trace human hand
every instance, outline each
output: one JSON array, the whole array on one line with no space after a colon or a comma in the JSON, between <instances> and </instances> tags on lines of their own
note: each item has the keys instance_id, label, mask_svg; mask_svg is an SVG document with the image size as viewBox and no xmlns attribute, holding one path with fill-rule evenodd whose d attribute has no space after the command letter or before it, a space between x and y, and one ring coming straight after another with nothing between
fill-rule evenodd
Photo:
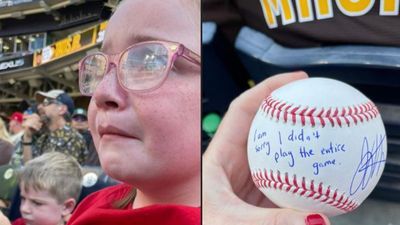
<instances>
[{"instance_id":1,"label":"human hand","mask_svg":"<svg viewBox=\"0 0 400 225\"><path fill-rule=\"evenodd\" d=\"M11 225L11 224L8 218L0 211L0 225Z\"/></svg>"},{"instance_id":2,"label":"human hand","mask_svg":"<svg viewBox=\"0 0 400 225\"><path fill-rule=\"evenodd\" d=\"M232 102L227 112L209 146L203 157L203 220L205 225L236 224L240 224L247 225L251 224L270 225L330 225L329 221L326 216L322 215L297 211L290 209L278 209L254 184L252 180L249 168L247 156L247 143L248 133L253 119L263 99L267 97L272 91L290 82L301 79L307 78L307 74L303 72L293 72L270 77L251 89L242 94Z\"/></svg>"},{"instance_id":3,"label":"human hand","mask_svg":"<svg viewBox=\"0 0 400 225\"><path fill-rule=\"evenodd\" d=\"M24 120L22 125L24 129L24 139L26 138L30 139L32 136L32 134L40 130L43 124L38 114L34 113L35 114L28 115L24 115ZM28 140L23 140L26 141Z\"/></svg>"}]
</instances>

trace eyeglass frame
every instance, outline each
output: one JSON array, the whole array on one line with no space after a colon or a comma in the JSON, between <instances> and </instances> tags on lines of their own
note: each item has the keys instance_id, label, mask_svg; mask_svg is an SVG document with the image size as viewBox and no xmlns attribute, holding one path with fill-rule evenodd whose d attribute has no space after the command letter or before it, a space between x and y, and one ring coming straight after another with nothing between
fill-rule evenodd
<instances>
[{"instance_id":1,"label":"eyeglass frame","mask_svg":"<svg viewBox=\"0 0 400 225\"><path fill-rule=\"evenodd\" d=\"M80 122L86 122L88 121L87 116L81 115L76 115L71 118L73 121Z\"/></svg>"},{"instance_id":2,"label":"eyeglass frame","mask_svg":"<svg viewBox=\"0 0 400 225\"><path fill-rule=\"evenodd\" d=\"M201 59L200 55L189 49L182 44L177 42L165 41L158 40L156 41L146 41L133 44L128 47L119 53L113 54L106 54L100 51L86 56L79 61L79 85L80 93L85 96L92 96L100 83L104 78L104 76L108 73L110 68L110 64L114 65L116 69L117 77L118 82L121 87L130 92L137 93L150 92L160 87L164 83L168 76L170 72L172 67L177 59L181 57L196 65L201 66ZM129 88L122 84L120 76L121 72L119 70L119 66L123 55L131 49L138 46L152 43L161 44L167 49L168 53L168 62L167 67L163 73L163 79L155 86L147 89L141 90L133 90ZM83 86L81 81L83 78L83 74L82 70L84 62L87 58L96 56L97 55L101 55L105 57L106 61L106 66L104 74L102 75L102 79L91 94L86 94L82 92Z\"/></svg>"},{"instance_id":3,"label":"eyeglass frame","mask_svg":"<svg viewBox=\"0 0 400 225\"><path fill-rule=\"evenodd\" d=\"M61 102L55 99L49 98L44 98L42 102L41 103L42 105L46 107L47 106L51 105L52 104L58 104L58 105L62 104Z\"/></svg>"}]
</instances>

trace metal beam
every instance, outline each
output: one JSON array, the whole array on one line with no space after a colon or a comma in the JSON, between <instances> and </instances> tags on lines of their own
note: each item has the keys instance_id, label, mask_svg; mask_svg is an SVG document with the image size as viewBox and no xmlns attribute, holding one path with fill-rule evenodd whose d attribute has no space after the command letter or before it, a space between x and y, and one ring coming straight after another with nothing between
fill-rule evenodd
<instances>
[{"instance_id":1,"label":"metal beam","mask_svg":"<svg viewBox=\"0 0 400 225\"><path fill-rule=\"evenodd\" d=\"M5 88L0 85L0 91L1 91L7 94L20 98L27 98L29 97L21 93L17 93L17 91L13 89L13 90L6 88Z\"/></svg>"},{"instance_id":2,"label":"metal beam","mask_svg":"<svg viewBox=\"0 0 400 225\"><path fill-rule=\"evenodd\" d=\"M23 99L21 98L7 98L5 99L0 99L0 103L18 103L23 101Z\"/></svg>"},{"instance_id":3,"label":"metal beam","mask_svg":"<svg viewBox=\"0 0 400 225\"><path fill-rule=\"evenodd\" d=\"M57 77L56 74L49 75L47 74L52 74L45 70L43 67L42 69L38 69L36 72L45 78L47 78L48 79L64 85L73 89L73 90L77 90L78 86L79 85L75 82L74 82L64 79Z\"/></svg>"},{"instance_id":4,"label":"metal beam","mask_svg":"<svg viewBox=\"0 0 400 225\"><path fill-rule=\"evenodd\" d=\"M41 75L46 78L47 78L56 82L64 85L73 89L73 90L77 90L78 86L78 84L74 82L73 82L60 78L56 76L46 75Z\"/></svg>"}]
</instances>

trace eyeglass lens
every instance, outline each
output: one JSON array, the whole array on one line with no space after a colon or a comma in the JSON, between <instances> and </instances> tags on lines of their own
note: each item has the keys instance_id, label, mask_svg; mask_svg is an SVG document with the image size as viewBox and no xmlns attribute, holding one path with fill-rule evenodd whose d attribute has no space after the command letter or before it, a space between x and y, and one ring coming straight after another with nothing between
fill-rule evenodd
<instances>
[{"instance_id":1,"label":"eyeglass lens","mask_svg":"<svg viewBox=\"0 0 400 225\"><path fill-rule=\"evenodd\" d=\"M51 99L45 98L42 103L44 106L47 106L54 103L57 103L57 101L53 99Z\"/></svg>"},{"instance_id":2,"label":"eyeglass lens","mask_svg":"<svg viewBox=\"0 0 400 225\"><path fill-rule=\"evenodd\" d=\"M153 88L162 82L169 64L169 51L162 43L147 43L145 44L135 46L129 49L122 54L119 64L119 71L118 75L121 83L125 88L132 90L144 90ZM102 54L98 54L86 58L83 63L81 80L83 93L92 94L100 82L106 72L107 59Z\"/></svg>"},{"instance_id":3,"label":"eyeglass lens","mask_svg":"<svg viewBox=\"0 0 400 225\"><path fill-rule=\"evenodd\" d=\"M98 54L96 55L92 55L86 58L83 63L81 70L81 75L80 79L82 91L84 93L93 93L99 82L101 81L106 69L106 66L107 60L104 55Z\"/></svg>"}]
</instances>

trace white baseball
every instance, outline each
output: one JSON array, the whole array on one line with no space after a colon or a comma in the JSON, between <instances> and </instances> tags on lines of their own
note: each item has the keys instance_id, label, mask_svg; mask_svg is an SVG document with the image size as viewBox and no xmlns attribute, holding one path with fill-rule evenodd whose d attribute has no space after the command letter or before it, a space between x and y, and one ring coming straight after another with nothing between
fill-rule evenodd
<instances>
[{"instance_id":1,"label":"white baseball","mask_svg":"<svg viewBox=\"0 0 400 225\"><path fill-rule=\"evenodd\" d=\"M262 103L252 123L248 139L248 159L253 180L255 184L272 202L281 207L296 209L302 211L323 213L328 216L333 216L349 212L358 207L367 197L376 185L383 171L387 152L387 144L385 131L381 117L375 105L359 91L347 84L336 80L324 78L310 78L290 83L272 92Z\"/></svg>"}]
</instances>

